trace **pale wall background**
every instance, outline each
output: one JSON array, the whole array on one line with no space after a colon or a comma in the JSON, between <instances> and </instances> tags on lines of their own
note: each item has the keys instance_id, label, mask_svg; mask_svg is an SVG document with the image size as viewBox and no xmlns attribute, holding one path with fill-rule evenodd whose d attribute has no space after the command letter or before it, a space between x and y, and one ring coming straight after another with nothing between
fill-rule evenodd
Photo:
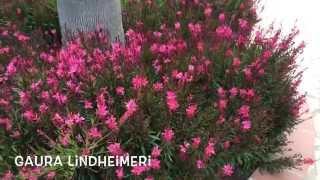
<instances>
[{"instance_id":1,"label":"pale wall background","mask_svg":"<svg viewBox=\"0 0 320 180\"><path fill-rule=\"evenodd\" d=\"M300 67L302 68L306 68L304 75L303 81L300 88L302 92L307 92L307 105L310 110L308 116L312 117L311 119L307 119L304 123L298 126L291 138L294 142L292 148L297 152L302 153L305 157L320 160L320 0L261 0L261 5L264 5L264 10L260 13L261 21L260 25L267 27L270 24L274 23L277 27L281 27L288 32L295 25L297 25L301 32L299 39L305 41L307 46L303 55L301 58ZM254 180L320 180L320 162L316 162L313 166L304 166L301 171L291 170L287 171L279 175L270 176L266 175L262 176L257 173L253 177Z\"/></svg>"}]
</instances>

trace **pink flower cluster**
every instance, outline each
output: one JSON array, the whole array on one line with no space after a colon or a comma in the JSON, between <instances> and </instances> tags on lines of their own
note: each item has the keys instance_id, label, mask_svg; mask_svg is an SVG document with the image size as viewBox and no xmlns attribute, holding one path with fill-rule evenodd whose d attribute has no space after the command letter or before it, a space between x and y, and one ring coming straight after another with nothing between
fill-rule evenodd
<instances>
[{"instance_id":1,"label":"pink flower cluster","mask_svg":"<svg viewBox=\"0 0 320 180\"><path fill-rule=\"evenodd\" d=\"M163 21L152 21L155 15L139 21L141 13L131 12L136 22L126 21L130 25L126 32L126 43L108 43L103 35L93 33L70 42L62 48L52 47L44 51L32 44L33 37L29 37L14 28L4 31L0 27L0 37L4 42L15 41L15 46L8 44L0 44L0 58L5 60L0 66L0 133L5 135L4 142L8 144L28 137L33 130L37 130L30 143L31 150L26 150L24 145L16 148L22 153L34 152L38 146L51 152L61 152L62 147L84 155L99 153L117 156L137 155L133 153L151 154L151 163L147 166L137 166L130 168L116 167L111 171L119 180L131 175L146 179L156 179L159 175L168 174L173 177L190 171L200 177L204 176L205 172L213 172L218 176L233 176L243 165L235 163L233 155L241 152L250 153L254 148L258 152L264 152L268 136L275 126L281 126L287 120L294 125L305 99L297 93L297 87L300 81L300 73L294 77L290 76L295 68L295 60L303 46L292 47L295 32L283 38L277 33L266 36L263 32L252 33L255 13L248 0L240 4L236 16L226 9L227 4L203 0L181 0L176 2L180 5L172 9L171 1L164 1L163 5L169 13ZM35 179L36 174L47 174L48 179L58 177L60 172L41 168L22 167L16 171L25 179ZM128 7L138 7L142 10L160 12L154 1L140 1L132 4ZM1 178L11 178L13 171L8 169ZM216 163L217 159L222 162Z\"/></svg>"}]
</instances>

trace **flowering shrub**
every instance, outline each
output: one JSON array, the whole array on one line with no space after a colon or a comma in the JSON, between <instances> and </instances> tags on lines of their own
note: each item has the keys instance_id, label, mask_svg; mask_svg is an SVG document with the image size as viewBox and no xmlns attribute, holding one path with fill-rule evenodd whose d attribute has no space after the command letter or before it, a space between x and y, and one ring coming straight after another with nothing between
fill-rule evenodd
<instances>
[{"instance_id":1,"label":"flowering shrub","mask_svg":"<svg viewBox=\"0 0 320 180\"><path fill-rule=\"evenodd\" d=\"M46 48L33 38L22 33L11 25L2 27L0 33L0 115L1 153L0 170L3 179L10 179L17 176L23 179L35 179L40 176L48 179L84 176L124 179L184 179L191 176L197 179L222 179L240 175L248 176L257 168L271 172L294 167L301 162L300 156L284 157L283 153L288 142L287 137L295 125L300 122L299 118L304 99L297 91L301 73L297 72L296 59L304 46L295 44L296 29L286 36L272 28L268 31L252 30L257 20L254 1L186 1L154 1L128 1L125 7L126 44L109 43L103 34L95 33L77 38L63 48ZM103 167L80 168L64 166L60 167L15 167L14 156L39 155L113 155L123 156L128 155L151 155L151 163L147 166L123 167Z\"/></svg>"},{"instance_id":2,"label":"flowering shrub","mask_svg":"<svg viewBox=\"0 0 320 180\"><path fill-rule=\"evenodd\" d=\"M37 31L38 36L42 36L47 42L51 43L55 41L60 37L59 24L57 12L56 7L56 0L45 0L41 1L31 0L2 0L0 8L0 25L8 21L15 23L16 26L19 26L19 30L23 32L31 33Z\"/></svg>"},{"instance_id":3,"label":"flowering shrub","mask_svg":"<svg viewBox=\"0 0 320 180\"><path fill-rule=\"evenodd\" d=\"M56 10L56 0L47 0L40 2L33 0L3 0L0 9L0 14L4 16L2 18L8 19L8 20L17 22L21 25L23 30L29 32L37 28L42 28L47 30L50 28L58 28L58 20Z\"/></svg>"}]
</instances>

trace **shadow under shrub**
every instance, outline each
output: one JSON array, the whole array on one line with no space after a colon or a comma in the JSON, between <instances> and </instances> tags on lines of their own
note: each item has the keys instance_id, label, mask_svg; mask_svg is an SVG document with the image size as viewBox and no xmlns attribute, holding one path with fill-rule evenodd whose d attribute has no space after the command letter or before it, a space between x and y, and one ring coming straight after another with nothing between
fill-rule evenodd
<instances>
[{"instance_id":1,"label":"shadow under shrub","mask_svg":"<svg viewBox=\"0 0 320 180\"><path fill-rule=\"evenodd\" d=\"M253 30L257 18L254 1L182 1L127 1L124 7L124 22L126 29L126 44L109 43L103 34L95 33L81 37L71 42L64 48L50 48L39 46L39 41L11 27L1 26L0 59L0 116L1 152L0 171L5 179L15 176L27 179L40 177L53 178L82 178L173 179L226 179L238 176L248 177L256 169L271 172L277 172L287 168L293 168L301 163L301 155L285 156L288 135L298 123L304 99L297 91L301 76L297 69L296 60L304 45L295 44L296 29L287 35L283 35L280 30ZM151 166L93 168L58 167L27 167L19 168L15 166L13 157L19 155L58 155L62 157L78 155L152 155Z\"/></svg>"}]
</instances>

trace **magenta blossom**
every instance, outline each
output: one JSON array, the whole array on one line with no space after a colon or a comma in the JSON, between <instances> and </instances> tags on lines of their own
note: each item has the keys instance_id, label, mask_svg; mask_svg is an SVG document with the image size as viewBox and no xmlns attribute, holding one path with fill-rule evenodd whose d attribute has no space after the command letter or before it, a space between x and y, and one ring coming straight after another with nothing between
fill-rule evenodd
<instances>
[{"instance_id":1,"label":"magenta blossom","mask_svg":"<svg viewBox=\"0 0 320 180\"><path fill-rule=\"evenodd\" d=\"M153 85L153 90L157 92L158 92L162 91L163 87L163 84L159 82L158 82L154 84Z\"/></svg>"},{"instance_id":2,"label":"magenta blossom","mask_svg":"<svg viewBox=\"0 0 320 180\"><path fill-rule=\"evenodd\" d=\"M230 164L225 164L222 169L222 172L224 176L232 176L234 172L234 167Z\"/></svg>"},{"instance_id":3,"label":"magenta blossom","mask_svg":"<svg viewBox=\"0 0 320 180\"><path fill-rule=\"evenodd\" d=\"M225 14L224 13L220 13L218 18L219 18L220 23L224 23L226 19Z\"/></svg>"},{"instance_id":4,"label":"magenta blossom","mask_svg":"<svg viewBox=\"0 0 320 180\"><path fill-rule=\"evenodd\" d=\"M232 35L232 33L233 33L231 28L229 26L223 25L221 26L220 26L216 29L216 33L219 38L224 39L230 39Z\"/></svg>"},{"instance_id":5,"label":"magenta blossom","mask_svg":"<svg viewBox=\"0 0 320 180\"><path fill-rule=\"evenodd\" d=\"M129 100L126 104L126 109L128 113L132 114L138 110L138 106L135 100L133 99Z\"/></svg>"},{"instance_id":6,"label":"magenta blossom","mask_svg":"<svg viewBox=\"0 0 320 180\"><path fill-rule=\"evenodd\" d=\"M189 105L186 110L186 114L189 119L193 118L195 115L197 111L197 105L195 104L191 105Z\"/></svg>"},{"instance_id":7,"label":"magenta blossom","mask_svg":"<svg viewBox=\"0 0 320 180\"><path fill-rule=\"evenodd\" d=\"M92 138L101 138L102 136L102 135L98 128L96 127L94 127L90 129L88 135Z\"/></svg>"},{"instance_id":8,"label":"magenta blossom","mask_svg":"<svg viewBox=\"0 0 320 180\"><path fill-rule=\"evenodd\" d=\"M120 143L115 143L108 145L108 146L107 148L109 153L114 156L118 155L122 155L124 153L121 147Z\"/></svg>"},{"instance_id":9,"label":"magenta blossom","mask_svg":"<svg viewBox=\"0 0 320 180\"><path fill-rule=\"evenodd\" d=\"M161 168L161 164L160 160L156 159L151 159L150 163L150 167L155 170L159 170Z\"/></svg>"},{"instance_id":10,"label":"magenta blossom","mask_svg":"<svg viewBox=\"0 0 320 180\"><path fill-rule=\"evenodd\" d=\"M192 138L192 145L191 145L193 149L198 149L199 146L201 142L201 138L199 137L194 137L196 138Z\"/></svg>"},{"instance_id":11,"label":"magenta blossom","mask_svg":"<svg viewBox=\"0 0 320 180\"><path fill-rule=\"evenodd\" d=\"M104 93L102 93L98 95L97 98L97 108L96 113L99 118L102 119L108 114L107 105L106 105Z\"/></svg>"},{"instance_id":12,"label":"magenta blossom","mask_svg":"<svg viewBox=\"0 0 320 180\"><path fill-rule=\"evenodd\" d=\"M116 89L116 91L117 95L122 96L125 94L125 91L124 87L120 86L119 85Z\"/></svg>"},{"instance_id":13,"label":"magenta blossom","mask_svg":"<svg viewBox=\"0 0 320 180\"><path fill-rule=\"evenodd\" d=\"M171 142L174 137L174 131L171 129L168 128L163 131L165 132L162 132L162 137L165 142Z\"/></svg>"},{"instance_id":14,"label":"magenta blossom","mask_svg":"<svg viewBox=\"0 0 320 180\"><path fill-rule=\"evenodd\" d=\"M123 179L124 177L124 172L123 167L119 167L121 168L117 168L115 172L118 179Z\"/></svg>"},{"instance_id":15,"label":"magenta blossom","mask_svg":"<svg viewBox=\"0 0 320 180\"><path fill-rule=\"evenodd\" d=\"M207 147L206 145L204 153L205 159L207 159L211 157L216 154L214 144L213 142L208 142Z\"/></svg>"},{"instance_id":16,"label":"magenta blossom","mask_svg":"<svg viewBox=\"0 0 320 180\"><path fill-rule=\"evenodd\" d=\"M207 18L209 18L211 15L213 10L211 9L213 8L209 6L205 8L204 13Z\"/></svg>"},{"instance_id":17,"label":"magenta blossom","mask_svg":"<svg viewBox=\"0 0 320 180\"><path fill-rule=\"evenodd\" d=\"M205 167L205 163L201 160L197 160L196 163L196 167L199 169L204 169Z\"/></svg>"},{"instance_id":18,"label":"magenta blossom","mask_svg":"<svg viewBox=\"0 0 320 180\"><path fill-rule=\"evenodd\" d=\"M163 151L158 147L160 146L154 146L152 149L151 155L153 158L157 158L161 155L161 151Z\"/></svg>"},{"instance_id":19,"label":"magenta blossom","mask_svg":"<svg viewBox=\"0 0 320 180\"><path fill-rule=\"evenodd\" d=\"M134 166L133 168L132 166L131 173L136 176L139 176L148 169L147 168L146 166Z\"/></svg>"},{"instance_id":20,"label":"magenta blossom","mask_svg":"<svg viewBox=\"0 0 320 180\"><path fill-rule=\"evenodd\" d=\"M247 120L241 122L241 127L244 132L245 130L245 132L250 130L251 128L251 121Z\"/></svg>"},{"instance_id":21,"label":"magenta blossom","mask_svg":"<svg viewBox=\"0 0 320 180\"><path fill-rule=\"evenodd\" d=\"M133 99L129 100L126 104L126 111L120 118L120 123L119 121L120 126L126 122L129 118L133 116L136 111L138 110L138 106L135 100Z\"/></svg>"},{"instance_id":22,"label":"magenta blossom","mask_svg":"<svg viewBox=\"0 0 320 180\"><path fill-rule=\"evenodd\" d=\"M167 102L167 105L170 111L175 111L179 108L179 104L177 100L177 98L175 92L171 91L168 91L167 94L166 98Z\"/></svg>"},{"instance_id":23,"label":"magenta blossom","mask_svg":"<svg viewBox=\"0 0 320 180\"><path fill-rule=\"evenodd\" d=\"M250 106L246 105L243 105L239 108L238 113L241 117L247 119L245 118L249 118L250 114L249 116L250 110Z\"/></svg>"},{"instance_id":24,"label":"magenta blossom","mask_svg":"<svg viewBox=\"0 0 320 180\"><path fill-rule=\"evenodd\" d=\"M28 110L23 113L23 117L29 122L35 122L39 121L39 117L37 113L32 110Z\"/></svg>"},{"instance_id":25,"label":"magenta blossom","mask_svg":"<svg viewBox=\"0 0 320 180\"><path fill-rule=\"evenodd\" d=\"M110 116L106 121L107 122L105 122L108 128L108 129L113 130L118 130L118 125L115 117L114 116Z\"/></svg>"},{"instance_id":26,"label":"magenta blossom","mask_svg":"<svg viewBox=\"0 0 320 180\"><path fill-rule=\"evenodd\" d=\"M140 90L142 88L146 87L148 83L148 81L146 77L141 75L135 75L137 76L133 77L132 82L131 80L132 85L135 90Z\"/></svg>"}]
</instances>

